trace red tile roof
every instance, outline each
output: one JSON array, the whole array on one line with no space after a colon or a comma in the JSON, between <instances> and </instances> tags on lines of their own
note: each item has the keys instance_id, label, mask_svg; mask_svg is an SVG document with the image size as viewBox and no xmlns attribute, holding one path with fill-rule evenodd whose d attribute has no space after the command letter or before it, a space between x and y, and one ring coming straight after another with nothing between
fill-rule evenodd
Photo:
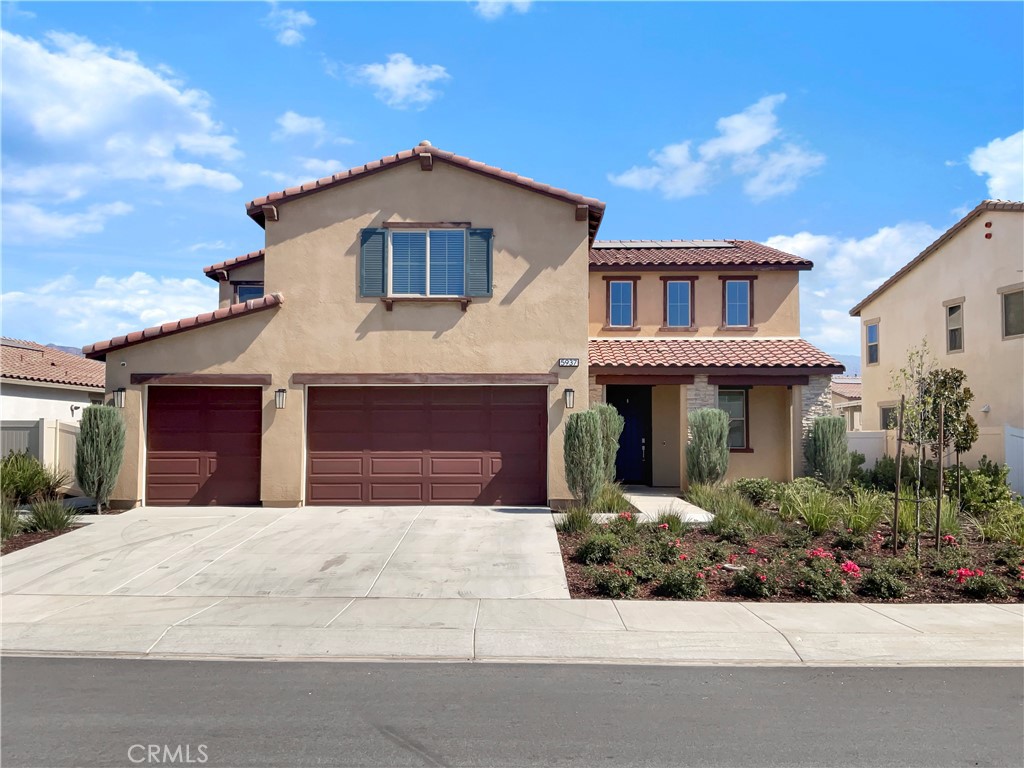
<instances>
[{"instance_id":1,"label":"red tile roof","mask_svg":"<svg viewBox=\"0 0 1024 768\"><path fill-rule=\"evenodd\" d=\"M768 266L778 268L806 270L813 267L813 262L752 241L742 240L650 241L633 240L629 241L595 241L590 252L591 269L605 266L679 266L709 268L724 266Z\"/></svg>"},{"instance_id":2,"label":"red tile roof","mask_svg":"<svg viewBox=\"0 0 1024 768\"><path fill-rule=\"evenodd\" d=\"M205 267L203 271L212 280L219 281L219 277L215 274L219 271L227 270L264 259L265 253L265 249L261 249L215 264Z\"/></svg>"},{"instance_id":3,"label":"red tile roof","mask_svg":"<svg viewBox=\"0 0 1024 768\"><path fill-rule=\"evenodd\" d=\"M0 342L0 376L5 378L99 389L103 390L105 379L105 366L101 363L70 353L42 345L34 342L3 338Z\"/></svg>"},{"instance_id":4,"label":"red tile roof","mask_svg":"<svg viewBox=\"0 0 1024 768\"><path fill-rule=\"evenodd\" d=\"M92 344L83 347L83 353L89 358L103 358L108 352L189 330L280 306L284 302L281 293L274 293L260 298L236 304L189 318L182 319Z\"/></svg>"},{"instance_id":5,"label":"red tile roof","mask_svg":"<svg viewBox=\"0 0 1024 768\"><path fill-rule=\"evenodd\" d=\"M976 217L987 211L1003 211L1020 212L1024 211L1024 202L1020 202L997 200L984 200L977 206L917 256L900 269L849 311L850 316L859 316L864 307L894 284L907 273L946 243L969 224Z\"/></svg>"},{"instance_id":6,"label":"red tile roof","mask_svg":"<svg viewBox=\"0 0 1024 768\"><path fill-rule=\"evenodd\" d=\"M712 338L690 339L593 339L589 340L589 362L591 366L612 367L744 368L803 369L812 368L836 374L844 369L841 363L802 339L722 339Z\"/></svg>"},{"instance_id":7,"label":"red tile roof","mask_svg":"<svg viewBox=\"0 0 1024 768\"><path fill-rule=\"evenodd\" d=\"M832 392L848 399L862 399L862 380L858 377L834 377L832 381Z\"/></svg>"},{"instance_id":8,"label":"red tile roof","mask_svg":"<svg viewBox=\"0 0 1024 768\"><path fill-rule=\"evenodd\" d=\"M591 243L595 236L605 209L605 203L594 198L582 196L563 189L554 187L517 174L439 149L428 142L421 142L418 146L336 174L254 199L246 205L248 215L261 225L266 225L262 206L279 204L358 179L391 167L418 160L421 155L428 155L435 160L466 169L535 192L570 203L587 206Z\"/></svg>"}]
</instances>

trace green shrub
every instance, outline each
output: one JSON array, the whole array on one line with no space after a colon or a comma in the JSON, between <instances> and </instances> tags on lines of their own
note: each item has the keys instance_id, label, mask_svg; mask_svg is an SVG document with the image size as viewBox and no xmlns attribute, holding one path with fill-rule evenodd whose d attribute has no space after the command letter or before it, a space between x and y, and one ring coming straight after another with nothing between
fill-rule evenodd
<instances>
[{"instance_id":1,"label":"green shrub","mask_svg":"<svg viewBox=\"0 0 1024 768\"><path fill-rule=\"evenodd\" d=\"M598 568L588 569L587 574L592 581L599 594L612 598L629 598L636 594L638 587L638 579L631 573L615 567L610 568Z\"/></svg>"},{"instance_id":2,"label":"green shrub","mask_svg":"<svg viewBox=\"0 0 1024 768\"><path fill-rule=\"evenodd\" d=\"M576 559L584 564L593 565L610 562L623 546L621 539L613 533L594 533L589 536L579 546L575 554Z\"/></svg>"},{"instance_id":3,"label":"green shrub","mask_svg":"<svg viewBox=\"0 0 1024 768\"><path fill-rule=\"evenodd\" d=\"M625 421L614 406L602 403L591 407L598 415L601 428L601 439L604 469L604 479L606 484L614 484L616 472L616 459L619 446L620 437L624 427Z\"/></svg>"},{"instance_id":4,"label":"green shrub","mask_svg":"<svg viewBox=\"0 0 1024 768\"><path fill-rule=\"evenodd\" d=\"M962 532L962 528L959 511L956 506L955 500L945 496L942 501L942 506L940 512L940 535L947 535L960 536ZM928 521L922 521L929 523L929 527L934 531L934 511L931 517Z\"/></svg>"},{"instance_id":5,"label":"green shrub","mask_svg":"<svg viewBox=\"0 0 1024 768\"><path fill-rule=\"evenodd\" d=\"M866 544L864 536L852 533L847 530L843 530L836 535L833 541L833 547L840 550L849 551L856 549L864 549Z\"/></svg>"},{"instance_id":6,"label":"green shrub","mask_svg":"<svg viewBox=\"0 0 1024 768\"><path fill-rule=\"evenodd\" d=\"M78 519L78 514L72 509L66 506L60 498L45 498L41 497L30 505L30 513L26 522L26 529L32 531L64 531L74 527Z\"/></svg>"},{"instance_id":7,"label":"green shrub","mask_svg":"<svg viewBox=\"0 0 1024 768\"><path fill-rule=\"evenodd\" d=\"M605 459L600 416L594 409L571 414L566 423L564 434L564 456L567 486L583 507L591 507L605 483Z\"/></svg>"},{"instance_id":8,"label":"green shrub","mask_svg":"<svg viewBox=\"0 0 1024 768\"><path fill-rule=\"evenodd\" d=\"M861 595L872 598L888 600L893 599L900 599L906 595L908 588L906 584L898 573L881 567L875 567L862 578L858 590Z\"/></svg>"},{"instance_id":9,"label":"green shrub","mask_svg":"<svg viewBox=\"0 0 1024 768\"><path fill-rule=\"evenodd\" d=\"M786 548L795 549L803 548L810 544L811 538L810 532L803 528L789 527L784 530L782 543Z\"/></svg>"},{"instance_id":10,"label":"green shrub","mask_svg":"<svg viewBox=\"0 0 1024 768\"><path fill-rule=\"evenodd\" d=\"M58 495L60 489L68 483L70 476L67 472L46 466L26 451L19 453L11 452L0 461L0 493L17 505L23 505L38 496L52 497Z\"/></svg>"},{"instance_id":11,"label":"green shrub","mask_svg":"<svg viewBox=\"0 0 1024 768\"><path fill-rule=\"evenodd\" d=\"M991 574L984 574L967 577L961 586L962 593L968 597L981 600L992 599L1005 599L1008 595L1008 591L1002 580Z\"/></svg>"},{"instance_id":12,"label":"green shrub","mask_svg":"<svg viewBox=\"0 0 1024 768\"><path fill-rule=\"evenodd\" d=\"M654 522L655 526L667 525L667 532L674 534L685 534L692 528L692 524L685 522L679 514L674 512L660 512Z\"/></svg>"},{"instance_id":13,"label":"green shrub","mask_svg":"<svg viewBox=\"0 0 1024 768\"><path fill-rule=\"evenodd\" d=\"M731 484L735 489L755 505L761 507L776 499L781 487L780 483L767 478L740 478Z\"/></svg>"},{"instance_id":14,"label":"green shrub","mask_svg":"<svg viewBox=\"0 0 1024 768\"><path fill-rule=\"evenodd\" d=\"M863 469L866 459L865 454L855 451L850 451L850 461L849 482L862 486L869 484L868 472Z\"/></svg>"},{"instance_id":15,"label":"green shrub","mask_svg":"<svg viewBox=\"0 0 1024 768\"><path fill-rule=\"evenodd\" d=\"M838 516L837 503L835 497L825 489L815 489L804 491L791 489L784 502L792 509L796 518L802 520L810 532L816 535L824 533L832 527Z\"/></svg>"},{"instance_id":16,"label":"green shrub","mask_svg":"<svg viewBox=\"0 0 1024 768\"><path fill-rule=\"evenodd\" d=\"M3 498L0 502L0 541L5 541L21 532L23 526L16 506L12 500L8 498Z\"/></svg>"},{"instance_id":17,"label":"green shrub","mask_svg":"<svg viewBox=\"0 0 1024 768\"><path fill-rule=\"evenodd\" d=\"M895 574L902 577L913 577L918 575L920 571L920 562L913 556L909 554L899 557L880 558L872 568L880 567L884 570Z\"/></svg>"},{"instance_id":18,"label":"green shrub","mask_svg":"<svg viewBox=\"0 0 1024 768\"><path fill-rule=\"evenodd\" d=\"M875 461L874 468L864 476L872 486L883 491L893 492L896 487L896 460L892 457L885 456ZM907 485L913 485L916 479L916 465L907 455L902 456L901 483Z\"/></svg>"},{"instance_id":19,"label":"green shrub","mask_svg":"<svg viewBox=\"0 0 1024 768\"><path fill-rule=\"evenodd\" d=\"M782 587L777 568L759 564L753 566L749 566L744 570L735 573L733 577L733 589L738 595L752 599L762 599L774 597L780 594Z\"/></svg>"},{"instance_id":20,"label":"green shrub","mask_svg":"<svg viewBox=\"0 0 1024 768\"><path fill-rule=\"evenodd\" d=\"M645 543L643 550L646 555L662 563L672 563L676 561L681 551L682 538L671 534L654 536Z\"/></svg>"},{"instance_id":21,"label":"green shrub","mask_svg":"<svg viewBox=\"0 0 1024 768\"><path fill-rule=\"evenodd\" d=\"M589 531L594 525L594 521L592 513L586 508L581 506L572 506L566 510L556 524L556 530L565 533L576 533Z\"/></svg>"},{"instance_id":22,"label":"green shrub","mask_svg":"<svg viewBox=\"0 0 1024 768\"><path fill-rule=\"evenodd\" d=\"M846 420L839 416L822 416L814 419L805 448L805 454L811 474L822 481L832 490L837 490L843 487L848 480L851 464L846 435Z\"/></svg>"},{"instance_id":23,"label":"green shrub","mask_svg":"<svg viewBox=\"0 0 1024 768\"><path fill-rule=\"evenodd\" d=\"M124 454L126 428L120 412L114 407L102 405L90 405L83 410L76 446L75 473L79 486L85 494L95 500L97 514L101 513L103 504L108 501L121 468Z\"/></svg>"},{"instance_id":24,"label":"green shrub","mask_svg":"<svg viewBox=\"0 0 1024 768\"><path fill-rule=\"evenodd\" d=\"M932 571L937 575L946 575L951 571L955 571L961 568L971 567L972 561L969 551L965 548L957 546L948 546L941 549L932 562Z\"/></svg>"},{"instance_id":25,"label":"green shrub","mask_svg":"<svg viewBox=\"0 0 1024 768\"><path fill-rule=\"evenodd\" d=\"M616 514L627 511L633 511L633 507L624 496L621 485L617 483L606 483L601 488L596 497L592 501L591 506L592 512L603 513L611 513Z\"/></svg>"},{"instance_id":26,"label":"green shrub","mask_svg":"<svg viewBox=\"0 0 1024 768\"><path fill-rule=\"evenodd\" d=\"M1012 543L1008 543L993 550L993 562L998 565L1016 566L1024 562L1024 546Z\"/></svg>"},{"instance_id":27,"label":"green shrub","mask_svg":"<svg viewBox=\"0 0 1024 768\"><path fill-rule=\"evenodd\" d=\"M708 566L724 562L727 558L727 551L721 544L713 542L708 542L700 545L695 552L694 560L694 564L707 564Z\"/></svg>"},{"instance_id":28,"label":"green shrub","mask_svg":"<svg viewBox=\"0 0 1024 768\"><path fill-rule=\"evenodd\" d=\"M658 594L680 600L694 600L704 597L709 594L704 571L699 571L695 567L684 565L678 565L665 571L657 587Z\"/></svg>"},{"instance_id":29,"label":"green shrub","mask_svg":"<svg viewBox=\"0 0 1024 768\"><path fill-rule=\"evenodd\" d=\"M639 523L636 515L630 511L621 512L606 524L605 530L615 535L624 543L632 544L638 541L640 532Z\"/></svg>"},{"instance_id":30,"label":"green shrub","mask_svg":"<svg viewBox=\"0 0 1024 768\"><path fill-rule=\"evenodd\" d=\"M622 571L631 573L639 583L651 582L660 578L664 570L664 565L656 559L644 554L616 557L614 563Z\"/></svg>"},{"instance_id":31,"label":"green shrub","mask_svg":"<svg viewBox=\"0 0 1024 768\"><path fill-rule=\"evenodd\" d=\"M1019 501L1003 501L986 515L968 517L981 535L986 541L1015 543L1024 546L1024 508Z\"/></svg>"},{"instance_id":32,"label":"green shrub","mask_svg":"<svg viewBox=\"0 0 1024 768\"><path fill-rule=\"evenodd\" d=\"M729 455L728 443L729 417L726 412L718 409L699 409L689 413L689 425L691 438L686 448L686 460L689 483L706 484L716 484L725 476L728 469Z\"/></svg>"},{"instance_id":33,"label":"green shrub","mask_svg":"<svg viewBox=\"0 0 1024 768\"><path fill-rule=\"evenodd\" d=\"M852 593L847 576L833 560L825 558L814 558L809 560L808 564L797 569L795 575L796 586L799 593L817 601L839 601L848 599Z\"/></svg>"},{"instance_id":34,"label":"green shrub","mask_svg":"<svg viewBox=\"0 0 1024 768\"><path fill-rule=\"evenodd\" d=\"M844 500L839 506L839 520L842 527L853 534L862 536L875 530L886 513L891 510L891 499L874 491L858 488L854 488L850 497Z\"/></svg>"}]
</instances>

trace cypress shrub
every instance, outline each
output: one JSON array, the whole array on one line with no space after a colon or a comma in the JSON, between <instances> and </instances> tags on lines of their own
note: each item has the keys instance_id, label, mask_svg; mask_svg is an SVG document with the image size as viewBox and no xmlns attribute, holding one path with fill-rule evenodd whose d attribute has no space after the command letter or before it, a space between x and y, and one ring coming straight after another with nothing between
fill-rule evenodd
<instances>
[{"instance_id":1,"label":"cypress shrub","mask_svg":"<svg viewBox=\"0 0 1024 768\"><path fill-rule=\"evenodd\" d=\"M687 445L686 459L689 483L712 484L719 482L725 475L728 469L729 455L728 445L729 417L725 411L710 408L695 410L689 414L689 422L691 438Z\"/></svg>"},{"instance_id":2,"label":"cypress shrub","mask_svg":"<svg viewBox=\"0 0 1024 768\"><path fill-rule=\"evenodd\" d=\"M88 406L83 411L76 447L75 472L78 483L83 492L95 500L97 514L101 513L103 504L108 501L121 467L125 444L125 426L120 414L115 408L108 406Z\"/></svg>"},{"instance_id":3,"label":"cypress shrub","mask_svg":"<svg viewBox=\"0 0 1024 768\"><path fill-rule=\"evenodd\" d=\"M624 419L613 405L605 404L597 404L592 408L598 413L601 423L605 473L605 480L608 484L615 482L616 466L616 458L619 447L619 440L624 428Z\"/></svg>"},{"instance_id":4,"label":"cypress shrub","mask_svg":"<svg viewBox=\"0 0 1024 768\"><path fill-rule=\"evenodd\" d=\"M585 507L590 507L605 483L606 470L601 418L597 412L591 409L570 415L565 426L564 439L564 457L567 483L570 490L579 502Z\"/></svg>"},{"instance_id":5,"label":"cypress shrub","mask_svg":"<svg viewBox=\"0 0 1024 768\"><path fill-rule=\"evenodd\" d=\"M846 422L843 417L833 416L822 416L814 420L805 450L805 454L811 474L822 481L832 490L837 490L843 487L848 480L851 464L846 435Z\"/></svg>"}]
</instances>

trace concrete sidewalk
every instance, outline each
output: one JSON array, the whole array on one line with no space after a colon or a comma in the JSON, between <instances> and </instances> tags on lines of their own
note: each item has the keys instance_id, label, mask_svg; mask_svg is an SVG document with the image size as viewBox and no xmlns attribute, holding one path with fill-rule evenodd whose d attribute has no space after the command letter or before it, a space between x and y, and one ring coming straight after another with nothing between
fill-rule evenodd
<instances>
[{"instance_id":1,"label":"concrete sidewalk","mask_svg":"<svg viewBox=\"0 0 1024 768\"><path fill-rule=\"evenodd\" d=\"M7 594L2 598L2 650L4 654L216 658L574 662L764 665L1021 665L1024 661L1024 607L1020 605L955 604L939 605L759 603L695 603L656 601L345 598L206 597L108 595L104 596Z\"/></svg>"}]
</instances>

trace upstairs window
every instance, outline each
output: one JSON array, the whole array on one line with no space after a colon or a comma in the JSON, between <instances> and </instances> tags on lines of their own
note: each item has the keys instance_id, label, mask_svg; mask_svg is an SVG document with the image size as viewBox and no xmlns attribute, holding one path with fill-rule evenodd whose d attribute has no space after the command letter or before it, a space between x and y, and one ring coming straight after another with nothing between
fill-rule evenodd
<instances>
[{"instance_id":1,"label":"upstairs window","mask_svg":"<svg viewBox=\"0 0 1024 768\"><path fill-rule=\"evenodd\" d=\"M369 228L361 230L359 252L359 292L362 297L443 297L490 296L492 291L493 253L493 230L457 227L430 229L426 225L422 228Z\"/></svg>"},{"instance_id":2,"label":"upstairs window","mask_svg":"<svg viewBox=\"0 0 1024 768\"><path fill-rule=\"evenodd\" d=\"M752 323L752 279L730 279L724 280L723 297L723 308L724 326L729 327L750 327Z\"/></svg>"},{"instance_id":3,"label":"upstairs window","mask_svg":"<svg viewBox=\"0 0 1024 768\"><path fill-rule=\"evenodd\" d=\"M618 328L631 328L635 326L635 283L631 280L614 280L608 282L608 326Z\"/></svg>"},{"instance_id":4,"label":"upstairs window","mask_svg":"<svg viewBox=\"0 0 1024 768\"><path fill-rule=\"evenodd\" d=\"M234 291L234 299L233 303L243 303L254 299L258 299L264 296L264 285L262 281L240 281L232 283Z\"/></svg>"},{"instance_id":5,"label":"upstairs window","mask_svg":"<svg viewBox=\"0 0 1024 768\"><path fill-rule=\"evenodd\" d=\"M873 322L865 325L866 352L866 360L869 365L877 364L879 361L879 326L877 322Z\"/></svg>"},{"instance_id":6,"label":"upstairs window","mask_svg":"<svg viewBox=\"0 0 1024 768\"><path fill-rule=\"evenodd\" d=\"M664 325L669 328L689 328L694 326L693 309L693 284L691 280L665 280L665 310Z\"/></svg>"},{"instance_id":7,"label":"upstairs window","mask_svg":"<svg viewBox=\"0 0 1024 768\"><path fill-rule=\"evenodd\" d=\"M1009 338L1024 335L1024 288L1002 292L1002 316L1003 338Z\"/></svg>"},{"instance_id":8,"label":"upstairs window","mask_svg":"<svg viewBox=\"0 0 1024 768\"><path fill-rule=\"evenodd\" d=\"M963 351L964 340L963 329L963 304L953 304L946 307L946 324L947 352L958 352Z\"/></svg>"}]
</instances>

